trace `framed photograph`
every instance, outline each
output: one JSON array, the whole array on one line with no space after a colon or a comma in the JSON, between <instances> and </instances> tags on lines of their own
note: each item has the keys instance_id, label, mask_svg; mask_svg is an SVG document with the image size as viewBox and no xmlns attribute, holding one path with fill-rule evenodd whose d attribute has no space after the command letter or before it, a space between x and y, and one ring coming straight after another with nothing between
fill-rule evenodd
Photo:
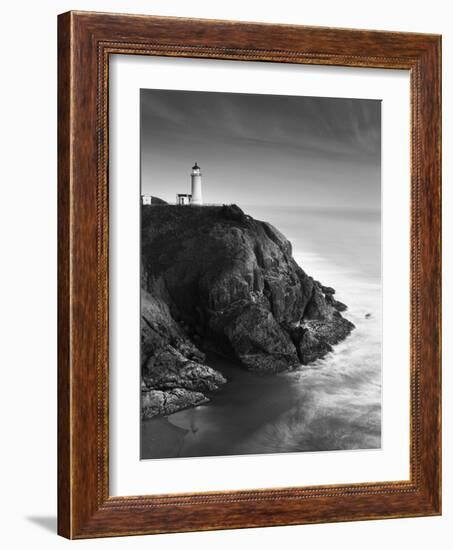
<instances>
[{"instance_id":1,"label":"framed photograph","mask_svg":"<svg viewBox=\"0 0 453 550\"><path fill-rule=\"evenodd\" d=\"M58 193L59 197L59 404L58 531L67 539L434 515L441 514L440 241L441 190L440 77L441 39L434 35L81 12L59 15Z\"/></svg>"}]
</instances>

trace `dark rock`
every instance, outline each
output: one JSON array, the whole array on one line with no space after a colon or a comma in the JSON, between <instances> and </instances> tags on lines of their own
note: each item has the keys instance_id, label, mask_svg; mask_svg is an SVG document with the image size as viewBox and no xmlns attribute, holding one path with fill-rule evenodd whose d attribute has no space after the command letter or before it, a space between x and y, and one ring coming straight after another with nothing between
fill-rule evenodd
<instances>
[{"instance_id":1,"label":"dark rock","mask_svg":"<svg viewBox=\"0 0 453 550\"><path fill-rule=\"evenodd\" d=\"M332 314L332 306L323 294L321 286L318 282L314 282L312 293L311 297L305 309L303 318L306 320L321 320L330 318Z\"/></svg>"},{"instance_id":2,"label":"dark rock","mask_svg":"<svg viewBox=\"0 0 453 550\"><path fill-rule=\"evenodd\" d=\"M333 298L335 290L316 281L305 273L293 258L291 244L274 226L247 216L237 205L207 206L200 208L181 208L174 206L157 205L142 212L142 352L143 379L147 392L154 391L168 392L180 388L193 392L213 391L226 381L220 374L203 364L205 360L202 350L212 349L239 360L247 369L270 373L290 369L297 365L314 361L332 350L332 346L347 336L354 326L339 314L347 307ZM153 394L160 401L165 396Z\"/></svg>"},{"instance_id":3,"label":"dark rock","mask_svg":"<svg viewBox=\"0 0 453 550\"><path fill-rule=\"evenodd\" d=\"M157 416L168 415L183 409L195 406L209 402L209 400L203 393L191 391L181 388L176 388L168 391L152 390L142 390L142 418L147 419Z\"/></svg>"},{"instance_id":4,"label":"dark rock","mask_svg":"<svg viewBox=\"0 0 453 550\"><path fill-rule=\"evenodd\" d=\"M332 304L332 305L338 312L342 312L347 311L348 308L347 305L339 301L335 300L334 300Z\"/></svg>"},{"instance_id":5,"label":"dark rock","mask_svg":"<svg viewBox=\"0 0 453 550\"><path fill-rule=\"evenodd\" d=\"M331 318L320 321L318 320L306 321L303 325L310 333L312 335L320 341L322 341L332 346L333 345L337 344L348 336L355 327L353 323L343 317L336 311Z\"/></svg>"},{"instance_id":6,"label":"dark rock","mask_svg":"<svg viewBox=\"0 0 453 550\"><path fill-rule=\"evenodd\" d=\"M202 361L205 359L204 355L191 341L186 335L181 326L175 320L172 315L168 304L165 299L169 300L168 296L166 296L161 283L155 283L158 290L153 295L142 289L141 294L141 350L142 364L147 361L148 357L165 346L170 345L187 358L198 361Z\"/></svg>"},{"instance_id":7,"label":"dark rock","mask_svg":"<svg viewBox=\"0 0 453 550\"><path fill-rule=\"evenodd\" d=\"M320 286L322 291L326 296L330 295L334 295L336 291L331 287L324 286L319 283L318 283Z\"/></svg>"},{"instance_id":8,"label":"dark rock","mask_svg":"<svg viewBox=\"0 0 453 550\"><path fill-rule=\"evenodd\" d=\"M142 395L142 415L147 418L158 415L169 414L178 410L205 402L209 399L202 392L211 392L220 388L227 381L218 371L202 363L206 356L193 344L184 331L181 325L177 323L170 311L171 302L162 280L155 280L153 284L156 291L153 295L142 289L141 296L141 311L142 315L141 330Z\"/></svg>"},{"instance_id":9,"label":"dark rock","mask_svg":"<svg viewBox=\"0 0 453 550\"><path fill-rule=\"evenodd\" d=\"M302 337L298 343L298 353L301 364L306 365L318 359L323 357L328 353L333 350L332 346L323 338L318 338L315 332L306 328Z\"/></svg>"},{"instance_id":10,"label":"dark rock","mask_svg":"<svg viewBox=\"0 0 453 550\"><path fill-rule=\"evenodd\" d=\"M146 364L143 369L142 379L147 389L159 389L184 388L190 390L202 392L211 392L216 390L226 383L226 379L217 371L210 367L188 359L180 352L169 345L159 349L149 356Z\"/></svg>"},{"instance_id":11,"label":"dark rock","mask_svg":"<svg viewBox=\"0 0 453 550\"><path fill-rule=\"evenodd\" d=\"M236 357L249 369L262 372L278 372L294 366L298 363L297 353L289 335L276 320L269 308L265 306L265 301L255 303L244 303L236 304L222 314L218 314L211 319L211 329L223 335L229 342Z\"/></svg>"},{"instance_id":12,"label":"dark rock","mask_svg":"<svg viewBox=\"0 0 453 550\"><path fill-rule=\"evenodd\" d=\"M335 299L334 299L332 294L326 294L325 297L326 302L329 304L339 312L343 312L347 310L348 308L345 304Z\"/></svg>"},{"instance_id":13,"label":"dark rock","mask_svg":"<svg viewBox=\"0 0 453 550\"><path fill-rule=\"evenodd\" d=\"M247 219L243 211L236 205L232 204L233 205L223 205L221 214L223 218L236 221L243 222Z\"/></svg>"}]
</instances>

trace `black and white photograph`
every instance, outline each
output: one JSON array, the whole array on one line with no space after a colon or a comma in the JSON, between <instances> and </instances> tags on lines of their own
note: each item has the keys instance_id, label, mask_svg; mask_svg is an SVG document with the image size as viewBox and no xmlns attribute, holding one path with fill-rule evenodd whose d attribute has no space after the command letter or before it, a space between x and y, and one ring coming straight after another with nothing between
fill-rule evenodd
<instances>
[{"instance_id":1,"label":"black and white photograph","mask_svg":"<svg viewBox=\"0 0 453 550\"><path fill-rule=\"evenodd\" d=\"M381 214L381 100L143 89L140 93L141 227L140 325L141 459L363 450L381 448L382 347Z\"/></svg>"},{"instance_id":2,"label":"black and white photograph","mask_svg":"<svg viewBox=\"0 0 453 550\"><path fill-rule=\"evenodd\" d=\"M382 0L377 4L352 1L268 2L45 0L38 2L3 3L2 113L1 310L2 420L1 539L4 550L103 550L179 550L278 550L302 544L312 550L390 550L400 543L412 550L451 550L453 528L453 431L453 374L453 338L453 184L453 155L444 153L453 142L453 21L449 2L432 0L429 5Z\"/></svg>"}]
</instances>

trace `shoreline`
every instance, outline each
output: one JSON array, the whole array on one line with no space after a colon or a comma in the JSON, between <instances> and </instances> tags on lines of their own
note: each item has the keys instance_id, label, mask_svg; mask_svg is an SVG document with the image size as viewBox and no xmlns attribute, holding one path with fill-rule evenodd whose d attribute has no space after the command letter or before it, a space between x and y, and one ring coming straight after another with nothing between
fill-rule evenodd
<instances>
[{"instance_id":1,"label":"shoreline","mask_svg":"<svg viewBox=\"0 0 453 550\"><path fill-rule=\"evenodd\" d=\"M356 326L356 330L334 348L334 352L306 366L298 366L294 371L262 376L246 371L237 365L236 372L253 378L256 388L245 389L240 375L235 385L242 389L242 394L249 392L249 399L235 395L236 390L226 371L219 369L228 379L228 385L212 396L212 401L201 406L177 412L167 417L159 417L141 421L141 459L182 458L264 454L286 452L313 452L380 448L381 405L380 326L380 286L371 278L359 272L349 272L323 258L322 265L327 267L325 272L312 271L322 280L326 280L325 274L334 274L339 288L338 298L348 300L348 315ZM266 384L262 387L260 383L264 379L274 381L270 397L282 402L275 410L271 409L268 419L263 418L263 410L267 410ZM324 436L317 436L310 423L331 422L338 417L340 423L333 424L343 435L338 441L327 426L320 431L326 431ZM253 417L253 411L259 408L263 397L264 403L258 417ZM316 413L318 400L325 407L324 412ZM297 262L303 252L296 248L293 253ZM344 391L352 391L351 397L344 404ZM358 440L351 436L359 431L363 434ZM210 440L218 439L218 434L224 434L218 444ZM366 396L366 403L360 404L361 395ZM373 316L368 320L364 315L370 311ZM346 412L348 404L352 404L352 412ZM351 375L358 381L353 383L348 380ZM208 364L216 369L216 364L209 360ZM308 260L309 270L315 266ZM354 365L354 375L348 371ZM325 402L324 391L330 397ZM289 384L279 384L284 379ZM362 393L357 395L358 387ZM328 415L324 422L323 415Z\"/></svg>"},{"instance_id":2,"label":"shoreline","mask_svg":"<svg viewBox=\"0 0 453 550\"><path fill-rule=\"evenodd\" d=\"M357 351L361 351L364 335L360 329L339 344L337 353L332 353L308 366L300 366L293 371L275 374L257 375L243 369L238 365L221 368L210 356L208 364L220 370L228 379L228 384L217 393L209 403L177 412L167 417L157 417L141 421L141 459L208 457L240 455L253 455L286 452L309 452L380 448L380 366L378 362L371 362L365 357L357 357Z\"/></svg>"},{"instance_id":3,"label":"shoreline","mask_svg":"<svg viewBox=\"0 0 453 550\"><path fill-rule=\"evenodd\" d=\"M235 205L194 209L168 205L145 206L142 215L143 253L142 328L142 414L144 418L173 414L182 409L207 403L227 381L218 371L207 363L204 350L211 349L236 361L249 371L273 374L292 370L300 365L307 365L333 351L333 347L346 338L355 327L349 319L341 314L349 308L338 300L335 289L307 274L295 259L291 243L278 229L266 221L256 220ZM184 239L179 238L184 227Z\"/></svg>"}]
</instances>

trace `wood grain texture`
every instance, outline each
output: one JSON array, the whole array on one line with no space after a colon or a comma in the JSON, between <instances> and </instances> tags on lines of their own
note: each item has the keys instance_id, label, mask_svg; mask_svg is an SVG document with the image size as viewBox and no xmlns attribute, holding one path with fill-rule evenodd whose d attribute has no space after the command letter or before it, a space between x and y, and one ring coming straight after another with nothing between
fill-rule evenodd
<instances>
[{"instance_id":1,"label":"wood grain texture","mask_svg":"<svg viewBox=\"0 0 453 550\"><path fill-rule=\"evenodd\" d=\"M440 36L400 33L126 15L71 12L59 16L59 171L59 405L58 532L65 537L76 538L356 520L441 514L440 474L440 295L441 289L440 228L441 224L440 159L441 144L440 127ZM108 64L110 54L134 54L364 67L410 70L411 78L411 348L411 444L409 481L277 489L124 497L109 497L108 477Z\"/></svg>"},{"instance_id":2,"label":"wood grain texture","mask_svg":"<svg viewBox=\"0 0 453 550\"><path fill-rule=\"evenodd\" d=\"M70 34L70 17L67 13L59 19L58 36L58 532L71 536L70 524L71 510L71 482L70 439L71 435L70 404L71 387L70 382L71 371L70 360L70 289L69 275L70 255L69 245L70 221L70 150L70 73L70 42L67 38Z\"/></svg>"}]
</instances>

